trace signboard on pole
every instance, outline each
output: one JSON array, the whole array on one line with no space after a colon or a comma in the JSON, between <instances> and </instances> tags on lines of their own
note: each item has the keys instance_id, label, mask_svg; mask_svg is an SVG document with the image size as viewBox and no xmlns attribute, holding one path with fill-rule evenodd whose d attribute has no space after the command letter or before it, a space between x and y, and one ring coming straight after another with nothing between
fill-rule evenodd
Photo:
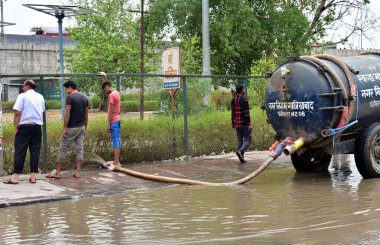
<instances>
[{"instance_id":1,"label":"signboard on pole","mask_svg":"<svg viewBox=\"0 0 380 245\"><path fill-rule=\"evenodd\" d=\"M176 75L180 75L180 69L181 71L180 62L180 51L179 47L174 47L176 48L169 48L164 50L162 54L162 63L163 73L165 74ZM165 77L164 80L164 89L176 89L180 88L180 77Z\"/></svg>"}]
</instances>

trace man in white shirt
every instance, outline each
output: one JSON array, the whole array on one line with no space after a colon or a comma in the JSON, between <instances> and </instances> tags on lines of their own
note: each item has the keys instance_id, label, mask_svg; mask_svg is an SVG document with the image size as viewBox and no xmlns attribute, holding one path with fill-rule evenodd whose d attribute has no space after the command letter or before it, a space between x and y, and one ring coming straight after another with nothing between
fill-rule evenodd
<instances>
[{"instance_id":1,"label":"man in white shirt","mask_svg":"<svg viewBox=\"0 0 380 245\"><path fill-rule=\"evenodd\" d=\"M40 154L42 133L41 126L43 123L43 114L45 110L45 102L43 96L35 91L36 85L33 80L26 80L23 85L23 89L24 93L19 94L13 108L15 110L14 119L15 139L14 148L15 146L14 161L14 172L11 178L3 182L6 184L18 184L18 175L22 173L28 147L30 152L30 168L31 174L29 180L30 183L36 183L36 175L38 172L38 165Z\"/></svg>"}]
</instances>

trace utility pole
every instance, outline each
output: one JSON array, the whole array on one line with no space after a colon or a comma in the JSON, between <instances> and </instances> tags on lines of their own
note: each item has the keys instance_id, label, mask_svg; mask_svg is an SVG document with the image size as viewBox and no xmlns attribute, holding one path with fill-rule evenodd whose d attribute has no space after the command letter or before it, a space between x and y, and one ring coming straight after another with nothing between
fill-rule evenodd
<instances>
[{"instance_id":1,"label":"utility pole","mask_svg":"<svg viewBox=\"0 0 380 245\"><path fill-rule=\"evenodd\" d=\"M60 71L61 77L60 75L60 79L61 111L61 116L64 121L65 106L64 95L64 86L63 88L64 80L64 67L63 44L63 29L62 25L63 21L63 18L68 17L85 14L90 14L95 13L95 11L77 6L55 5L51 5L29 4L23 4L23 6L27 7L40 12L56 17L58 22L59 36L59 51Z\"/></svg>"},{"instance_id":2,"label":"utility pole","mask_svg":"<svg viewBox=\"0 0 380 245\"><path fill-rule=\"evenodd\" d=\"M209 19L209 0L202 0L202 49L203 53L202 66L202 75L211 75L211 71L210 50L210 40ZM203 103L206 107L208 105L210 96L211 96L210 92L206 92L203 98Z\"/></svg>"},{"instance_id":3,"label":"utility pole","mask_svg":"<svg viewBox=\"0 0 380 245\"><path fill-rule=\"evenodd\" d=\"M143 74L144 74L145 71L144 66L144 28L144 0L141 0L141 15L140 34L140 73ZM140 81L140 120L143 120L144 118L144 76L141 76Z\"/></svg>"},{"instance_id":4,"label":"utility pole","mask_svg":"<svg viewBox=\"0 0 380 245\"><path fill-rule=\"evenodd\" d=\"M210 39L209 34L210 36L209 23L209 0L202 0L202 40L203 60L203 70L202 75L211 75L210 48Z\"/></svg>"},{"instance_id":5,"label":"utility pole","mask_svg":"<svg viewBox=\"0 0 380 245\"><path fill-rule=\"evenodd\" d=\"M1 23L5 22L4 21L4 15L3 6L3 2L7 0L0 0L1 16ZM1 37L4 37L4 25L1 25Z\"/></svg>"},{"instance_id":6,"label":"utility pole","mask_svg":"<svg viewBox=\"0 0 380 245\"><path fill-rule=\"evenodd\" d=\"M139 11L133 10L129 10L129 12L138 13L140 13L140 63L140 73L143 74L145 73L144 56L144 44L145 28L144 23L145 25L144 14L148 13L150 12L144 12L144 0L140 0L140 9ZM144 77L145 76L141 75L140 82L140 120L144 120Z\"/></svg>"}]
</instances>

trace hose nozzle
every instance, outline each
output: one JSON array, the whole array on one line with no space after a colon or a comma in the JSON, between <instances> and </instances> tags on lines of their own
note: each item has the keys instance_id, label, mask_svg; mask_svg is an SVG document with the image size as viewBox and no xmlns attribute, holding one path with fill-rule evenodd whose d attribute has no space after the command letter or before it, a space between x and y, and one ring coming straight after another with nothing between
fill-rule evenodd
<instances>
[{"instance_id":1,"label":"hose nozzle","mask_svg":"<svg viewBox=\"0 0 380 245\"><path fill-rule=\"evenodd\" d=\"M284 150L285 151L283 151L286 156L287 154L287 156L292 154L297 150L304 145L304 138L300 137L302 138L300 138L294 142L294 144L287 145Z\"/></svg>"}]
</instances>

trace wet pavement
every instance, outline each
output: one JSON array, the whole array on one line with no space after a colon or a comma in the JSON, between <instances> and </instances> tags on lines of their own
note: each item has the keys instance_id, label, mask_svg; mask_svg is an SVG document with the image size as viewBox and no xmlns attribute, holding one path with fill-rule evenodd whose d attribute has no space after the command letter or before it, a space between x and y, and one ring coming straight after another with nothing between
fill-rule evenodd
<instances>
[{"instance_id":1,"label":"wet pavement","mask_svg":"<svg viewBox=\"0 0 380 245\"><path fill-rule=\"evenodd\" d=\"M91 196L123 193L134 190L139 190L159 188L177 184L158 182L136 178L119 172L111 172L101 168L100 166L90 169L83 169L81 178L73 178L73 170L62 172L61 179L51 179L45 178L45 174L38 174L36 184L29 183L29 175L21 175L19 178L19 184L13 185L0 183L0 208L6 207L71 199L78 199ZM254 151L246 153L247 164L240 164L235 154L229 154L196 158L185 161L179 161L167 163L131 164L123 166L129 169L155 175L179 178L218 182L227 182L244 177L247 173L247 168L251 168L252 173L263 161L270 153L266 151ZM290 157L280 156L273 164L290 164ZM207 179L208 171L213 176L221 176L216 180ZM10 176L5 176L1 178L1 182L6 179Z\"/></svg>"},{"instance_id":2,"label":"wet pavement","mask_svg":"<svg viewBox=\"0 0 380 245\"><path fill-rule=\"evenodd\" d=\"M10 205L24 205L4 208L0 208L0 244L36 244L40 245L63 244L195 244L264 244L272 245L311 244L341 245L345 244L380 244L380 205L378 191L380 187L380 179L363 179L357 170L353 155L334 155L327 171L318 173L299 173L294 170L289 157L280 157L256 178L241 186L194 186L162 183L139 179L119 173L109 172L98 167L84 171L81 179L72 178L73 170L67 171L60 180L47 180L42 177L35 185L29 184L27 175L17 186L0 184L1 203L5 206ZM128 165L129 169L156 175L185 178L213 182L228 182L240 179L255 171L267 156L269 152L251 152L247 158L248 164L239 164L235 155L212 156L192 159L188 162L177 161L173 162Z\"/></svg>"}]
</instances>

